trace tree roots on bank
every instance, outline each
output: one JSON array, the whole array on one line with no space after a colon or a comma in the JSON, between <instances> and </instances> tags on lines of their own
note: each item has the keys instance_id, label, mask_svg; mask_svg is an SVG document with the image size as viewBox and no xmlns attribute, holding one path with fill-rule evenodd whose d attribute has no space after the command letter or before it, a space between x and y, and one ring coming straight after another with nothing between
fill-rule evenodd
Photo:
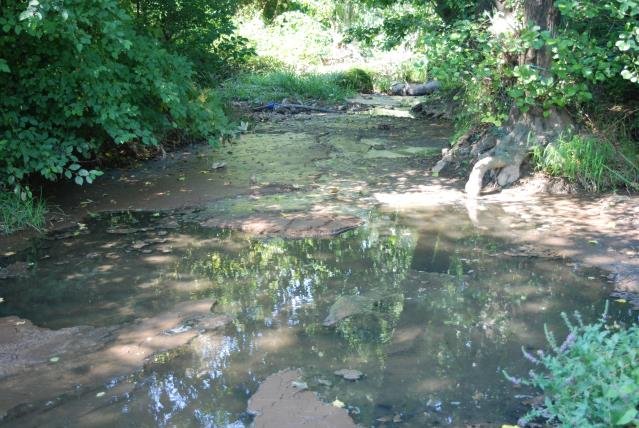
<instances>
[{"instance_id":1,"label":"tree roots on bank","mask_svg":"<svg viewBox=\"0 0 639 428\"><path fill-rule=\"evenodd\" d=\"M511 112L508 122L502 126L489 129L482 133L478 139L472 143L470 150L463 142L469 140L469 134L462 137L460 143L443 156L442 160L433 168L433 172L438 173L449 163L463 157L476 159L464 189L469 197L474 198L479 196L485 184L485 177L488 172L494 172L493 179L499 187L505 187L517 181L521 175L521 165L535 147L551 144L564 132L568 132L574 128L573 121L569 114L564 110L552 110L545 115L540 111L521 113L517 111Z\"/></svg>"}]
</instances>

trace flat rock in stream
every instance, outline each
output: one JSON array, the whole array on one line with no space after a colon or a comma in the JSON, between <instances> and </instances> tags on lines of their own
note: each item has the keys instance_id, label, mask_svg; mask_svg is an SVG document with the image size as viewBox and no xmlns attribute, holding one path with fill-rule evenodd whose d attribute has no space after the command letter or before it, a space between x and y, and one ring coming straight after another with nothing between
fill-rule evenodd
<instances>
[{"instance_id":1,"label":"flat rock in stream","mask_svg":"<svg viewBox=\"0 0 639 428\"><path fill-rule=\"evenodd\" d=\"M71 396L100 387L114 378L128 375L142 369L147 360L157 353L177 348L187 344L200 334L200 330L207 330L221 327L231 321L230 317L211 314L210 308L214 301L209 299L179 303L164 313L115 328L73 327L55 331L34 326L28 321L14 317L0 318L0 367L3 374L0 378L0 421L25 408L40 408L58 397ZM175 334L165 334L171 330Z\"/></svg>"},{"instance_id":2,"label":"flat rock in stream","mask_svg":"<svg viewBox=\"0 0 639 428\"><path fill-rule=\"evenodd\" d=\"M82 326L52 330L35 326L31 321L12 316L0 318L0 379L16 374L38 365L47 364L51 358L65 359L67 355L81 354L91 352L103 346L104 341L108 339L114 328L95 328L87 326Z\"/></svg>"},{"instance_id":3,"label":"flat rock in stream","mask_svg":"<svg viewBox=\"0 0 639 428\"><path fill-rule=\"evenodd\" d=\"M248 412L255 415L254 428L286 428L305 427L328 428L345 428L356 427L347 410L320 401L313 392L296 387L301 376L301 371L288 369L271 375L260 385L256 393L249 399Z\"/></svg>"},{"instance_id":4,"label":"flat rock in stream","mask_svg":"<svg viewBox=\"0 0 639 428\"><path fill-rule=\"evenodd\" d=\"M199 222L200 226L214 228L228 228L242 231L253 235L264 236L279 236L289 238L314 238L335 236L358 227L364 222L359 217L324 214L300 214L287 215L277 214L258 214L239 219L226 219L218 217L209 218Z\"/></svg>"}]
</instances>

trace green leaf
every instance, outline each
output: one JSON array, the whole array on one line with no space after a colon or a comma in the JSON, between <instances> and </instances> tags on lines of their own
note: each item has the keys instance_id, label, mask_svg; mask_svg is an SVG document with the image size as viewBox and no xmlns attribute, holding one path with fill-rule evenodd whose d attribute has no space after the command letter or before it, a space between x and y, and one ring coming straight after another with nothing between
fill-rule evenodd
<instances>
[{"instance_id":1,"label":"green leaf","mask_svg":"<svg viewBox=\"0 0 639 428\"><path fill-rule=\"evenodd\" d=\"M638 411L634 408L630 408L617 420L616 425L623 425L621 426L628 424L634 420L634 419L637 415Z\"/></svg>"},{"instance_id":2,"label":"green leaf","mask_svg":"<svg viewBox=\"0 0 639 428\"><path fill-rule=\"evenodd\" d=\"M75 183L81 186L82 184L83 186L84 180L81 176L76 176L74 182L75 180Z\"/></svg>"}]
</instances>

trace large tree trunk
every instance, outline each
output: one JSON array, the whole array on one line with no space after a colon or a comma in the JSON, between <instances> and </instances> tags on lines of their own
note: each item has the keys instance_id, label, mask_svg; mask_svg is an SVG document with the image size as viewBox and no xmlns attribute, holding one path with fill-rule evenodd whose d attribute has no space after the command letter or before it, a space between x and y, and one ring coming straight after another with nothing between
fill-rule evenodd
<instances>
[{"instance_id":1,"label":"large tree trunk","mask_svg":"<svg viewBox=\"0 0 639 428\"><path fill-rule=\"evenodd\" d=\"M502 187L510 184L519 179L521 165L534 146L547 144L557 137L563 130L572 127L572 120L565 110L552 110L549 115L544 115L541 108L531 108L527 113L522 113L517 109L513 108L505 125L498 131L486 135L476 147L492 147L488 152L481 154L470 175L465 188L469 197L475 197L480 194L485 174L492 170L497 170L497 183ZM559 21L559 12L554 6L554 0L525 0L523 7L524 27L535 25L554 34ZM552 59L552 53L545 46L540 49L530 49L517 58L519 65L528 64L534 66L543 74L548 74ZM504 0L496 0L495 14L515 16L506 8Z\"/></svg>"}]
</instances>

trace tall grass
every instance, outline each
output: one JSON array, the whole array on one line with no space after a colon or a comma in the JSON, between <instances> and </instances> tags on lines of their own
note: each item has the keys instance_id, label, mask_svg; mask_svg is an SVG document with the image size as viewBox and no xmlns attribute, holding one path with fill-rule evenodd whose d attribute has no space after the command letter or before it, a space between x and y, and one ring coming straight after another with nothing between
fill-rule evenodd
<instances>
[{"instance_id":1,"label":"tall grass","mask_svg":"<svg viewBox=\"0 0 639 428\"><path fill-rule=\"evenodd\" d=\"M258 104L264 104L272 101L281 102L284 98L303 101L307 100L331 102L338 102L352 96L354 92L340 85L340 73L325 74L298 74L292 71L282 70L280 71L268 71L264 73L253 73L243 74L225 82L222 87L220 93L224 101L248 101Z\"/></svg>"},{"instance_id":2,"label":"tall grass","mask_svg":"<svg viewBox=\"0 0 639 428\"><path fill-rule=\"evenodd\" d=\"M7 234L30 227L37 230L42 230L45 224L45 215L47 211L46 204L41 199L33 198L27 198L23 200L17 195L12 192L4 192L0 191L0 233Z\"/></svg>"},{"instance_id":3,"label":"tall grass","mask_svg":"<svg viewBox=\"0 0 639 428\"><path fill-rule=\"evenodd\" d=\"M537 168L551 175L565 178L572 182L578 183L587 190L594 191L600 191L622 187L639 189L639 167L637 163L638 155L629 144L618 148L611 143L593 138L576 135L564 135L555 142L543 148L537 148L533 153L533 158Z\"/></svg>"}]
</instances>

